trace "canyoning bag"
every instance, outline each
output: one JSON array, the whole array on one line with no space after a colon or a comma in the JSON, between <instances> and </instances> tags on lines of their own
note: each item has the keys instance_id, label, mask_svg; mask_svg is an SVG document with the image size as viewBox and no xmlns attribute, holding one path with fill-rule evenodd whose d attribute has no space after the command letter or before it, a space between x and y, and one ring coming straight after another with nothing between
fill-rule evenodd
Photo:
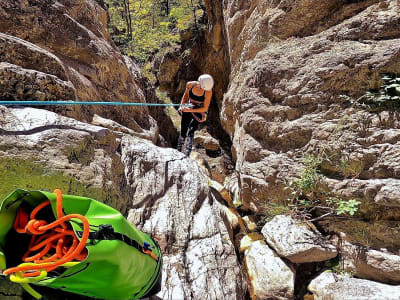
<instances>
[{"instance_id":1,"label":"canyoning bag","mask_svg":"<svg viewBox=\"0 0 400 300\"><path fill-rule=\"evenodd\" d=\"M120 300L138 299L156 294L160 290L161 282L162 256L159 246L152 237L140 231L127 221L120 212L104 204L90 198L70 195L62 195L62 211L65 216L76 214L84 216L89 224L90 229L83 260L64 265L47 273L43 278L35 282L22 277L21 281L12 281L19 282L29 291L30 286L21 282L25 282L91 297ZM50 201L38 214L37 218L56 223L59 210L57 194L43 191L29 191L18 189L13 192L0 203L0 269L2 273L21 264L25 254L32 245L32 235L17 232L15 224L19 222L26 223L25 217L19 215L21 210L27 211L27 215L45 202ZM74 241L82 242L83 230L88 227L79 218L72 218L67 221L70 234L75 234ZM40 242L44 238L35 238Z\"/></svg>"}]
</instances>

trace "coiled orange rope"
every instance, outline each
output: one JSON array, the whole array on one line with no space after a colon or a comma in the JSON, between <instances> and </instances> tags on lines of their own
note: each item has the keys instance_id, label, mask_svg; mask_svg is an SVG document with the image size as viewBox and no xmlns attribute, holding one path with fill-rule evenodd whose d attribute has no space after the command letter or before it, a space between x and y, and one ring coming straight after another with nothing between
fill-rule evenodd
<instances>
[{"instance_id":1,"label":"coiled orange rope","mask_svg":"<svg viewBox=\"0 0 400 300\"><path fill-rule=\"evenodd\" d=\"M81 261L86 259L88 253L85 247L88 239L90 230L88 220L83 216L79 214L71 214L64 216L62 202L62 191L57 189L53 192L57 195L57 220L49 224L43 220L37 220L36 216L39 211L50 204L50 201L44 202L36 207L30 214L30 220L28 220L28 215L24 209L20 207L14 224L14 228L17 232L31 234L32 236L28 250L22 258L23 262L34 262L32 263L24 263L16 267L9 268L2 273L6 275L17 273L23 277L37 277L43 275L43 271L49 272L67 263L74 261ZM83 234L80 242L72 229L68 227L66 222L71 219L78 219L82 221L83 225Z\"/></svg>"}]
</instances>

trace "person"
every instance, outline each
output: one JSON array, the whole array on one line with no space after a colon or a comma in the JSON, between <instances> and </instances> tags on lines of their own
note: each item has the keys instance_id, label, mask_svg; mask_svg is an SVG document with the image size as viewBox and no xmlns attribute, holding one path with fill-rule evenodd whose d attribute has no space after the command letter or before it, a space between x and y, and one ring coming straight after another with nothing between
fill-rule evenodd
<instances>
[{"instance_id":1,"label":"person","mask_svg":"<svg viewBox=\"0 0 400 300\"><path fill-rule=\"evenodd\" d=\"M194 132L198 129L199 123L206 121L207 113L212 97L212 89L214 85L214 81L211 75L207 74L203 74L198 79L198 81L191 81L187 83L185 92L182 98L180 107L178 111L179 111L182 117L180 135L178 139L177 150L181 151L187 137L185 155L190 156L194 140Z\"/></svg>"}]
</instances>

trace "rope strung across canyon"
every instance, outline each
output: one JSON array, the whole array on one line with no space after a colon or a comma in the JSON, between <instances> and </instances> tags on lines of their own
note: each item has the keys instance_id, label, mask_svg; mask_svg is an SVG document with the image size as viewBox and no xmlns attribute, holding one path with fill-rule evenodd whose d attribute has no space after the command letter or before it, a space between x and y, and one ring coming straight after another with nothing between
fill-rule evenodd
<instances>
[{"instance_id":1,"label":"rope strung across canyon","mask_svg":"<svg viewBox=\"0 0 400 300\"><path fill-rule=\"evenodd\" d=\"M159 106L181 106L181 104L167 103L151 103L129 102L110 102L98 101L94 102L82 101L0 101L0 105L9 106L20 105L22 106L27 105L36 106L59 105L98 105L121 106L148 106L152 107ZM182 105L186 107L189 107L189 105Z\"/></svg>"}]
</instances>

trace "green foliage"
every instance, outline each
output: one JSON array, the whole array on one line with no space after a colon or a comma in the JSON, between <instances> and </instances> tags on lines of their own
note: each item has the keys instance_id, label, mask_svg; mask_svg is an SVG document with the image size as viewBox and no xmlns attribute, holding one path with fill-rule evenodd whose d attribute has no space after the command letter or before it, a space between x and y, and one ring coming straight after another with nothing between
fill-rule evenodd
<instances>
[{"instance_id":1,"label":"green foliage","mask_svg":"<svg viewBox=\"0 0 400 300\"><path fill-rule=\"evenodd\" d=\"M368 91L366 94L356 101L356 105L368 111L374 112L387 111L400 111L400 78L397 74L389 73L383 73L382 78L384 84L378 89Z\"/></svg>"},{"instance_id":2,"label":"green foliage","mask_svg":"<svg viewBox=\"0 0 400 300\"><path fill-rule=\"evenodd\" d=\"M263 225L267 222L271 221L275 216L284 214L288 214L290 211L290 207L286 205L277 203L266 203L262 209L261 209L260 213L262 216L260 220L260 224L258 225Z\"/></svg>"},{"instance_id":3,"label":"green foliage","mask_svg":"<svg viewBox=\"0 0 400 300\"><path fill-rule=\"evenodd\" d=\"M311 155L304 159L304 163L305 167L302 171L301 174L300 179L295 180L293 183L294 187L295 187L302 192L304 192L312 190L315 186L318 181L321 177L321 175L319 171L322 161L322 160L319 156Z\"/></svg>"},{"instance_id":4,"label":"green foliage","mask_svg":"<svg viewBox=\"0 0 400 300\"><path fill-rule=\"evenodd\" d=\"M311 213L317 209L322 213L322 218L331 215L343 215L354 216L358 211L358 206L362 203L354 199L351 199L347 201L337 197L330 197L330 191L317 190L316 187L317 183L321 181L324 177L320 172L322 163L327 160L330 161L329 156L323 151L317 155L309 155L303 160L304 168L301 172L300 178L289 183L286 188L290 190L292 198L287 200L290 202L289 207L292 213L303 219L310 219L312 215ZM358 170L358 168L347 165L347 161L341 159L340 164L341 164L340 168L352 175ZM327 196L326 206L318 195L326 199Z\"/></svg>"},{"instance_id":5,"label":"green foliage","mask_svg":"<svg viewBox=\"0 0 400 300\"><path fill-rule=\"evenodd\" d=\"M110 30L114 40L124 54L136 58L137 61L143 63L147 58L151 54L158 51L167 45L173 45L180 41L179 30L184 30L193 24L197 24L197 21L203 13L201 0L107 0L109 6L110 20Z\"/></svg>"},{"instance_id":6,"label":"green foliage","mask_svg":"<svg viewBox=\"0 0 400 300\"><path fill-rule=\"evenodd\" d=\"M347 201L336 197L329 197L327 201L328 204L334 206L335 211L337 215L339 215L348 214L352 216L356 214L358 211L358 207L361 203L361 202L354 199L351 199Z\"/></svg>"},{"instance_id":7,"label":"green foliage","mask_svg":"<svg viewBox=\"0 0 400 300\"><path fill-rule=\"evenodd\" d=\"M364 167L363 163L359 161L351 161L347 156L347 158L342 156L339 163L341 172L344 177L347 178L351 177L352 178L357 178L360 174L363 171Z\"/></svg>"},{"instance_id":8,"label":"green foliage","mask_svg":"<svg viewBox=\"0 0 400 300\"><path fill-rule=\"evenodd\" d=\"M350 277L354 277L355 273L352 271L345 271L343 262L341 261L339 257L336 258L332 260L333 265L331 267L332 272L342 276Z\"/></svg>"},{"instance_id":9,"label":"green foliage","mask_svg":"<svg viewBox=\"0 0 400 300\"><path fill-rule=\"evenodd\" d=\"M183 31L189 28L191 24L201 17L203 12L200 7L201 1L197 1L183 0L180 5L175 7L171 9L170 17L173 21L178 29Z\"/></svg>"}]
</instances>

